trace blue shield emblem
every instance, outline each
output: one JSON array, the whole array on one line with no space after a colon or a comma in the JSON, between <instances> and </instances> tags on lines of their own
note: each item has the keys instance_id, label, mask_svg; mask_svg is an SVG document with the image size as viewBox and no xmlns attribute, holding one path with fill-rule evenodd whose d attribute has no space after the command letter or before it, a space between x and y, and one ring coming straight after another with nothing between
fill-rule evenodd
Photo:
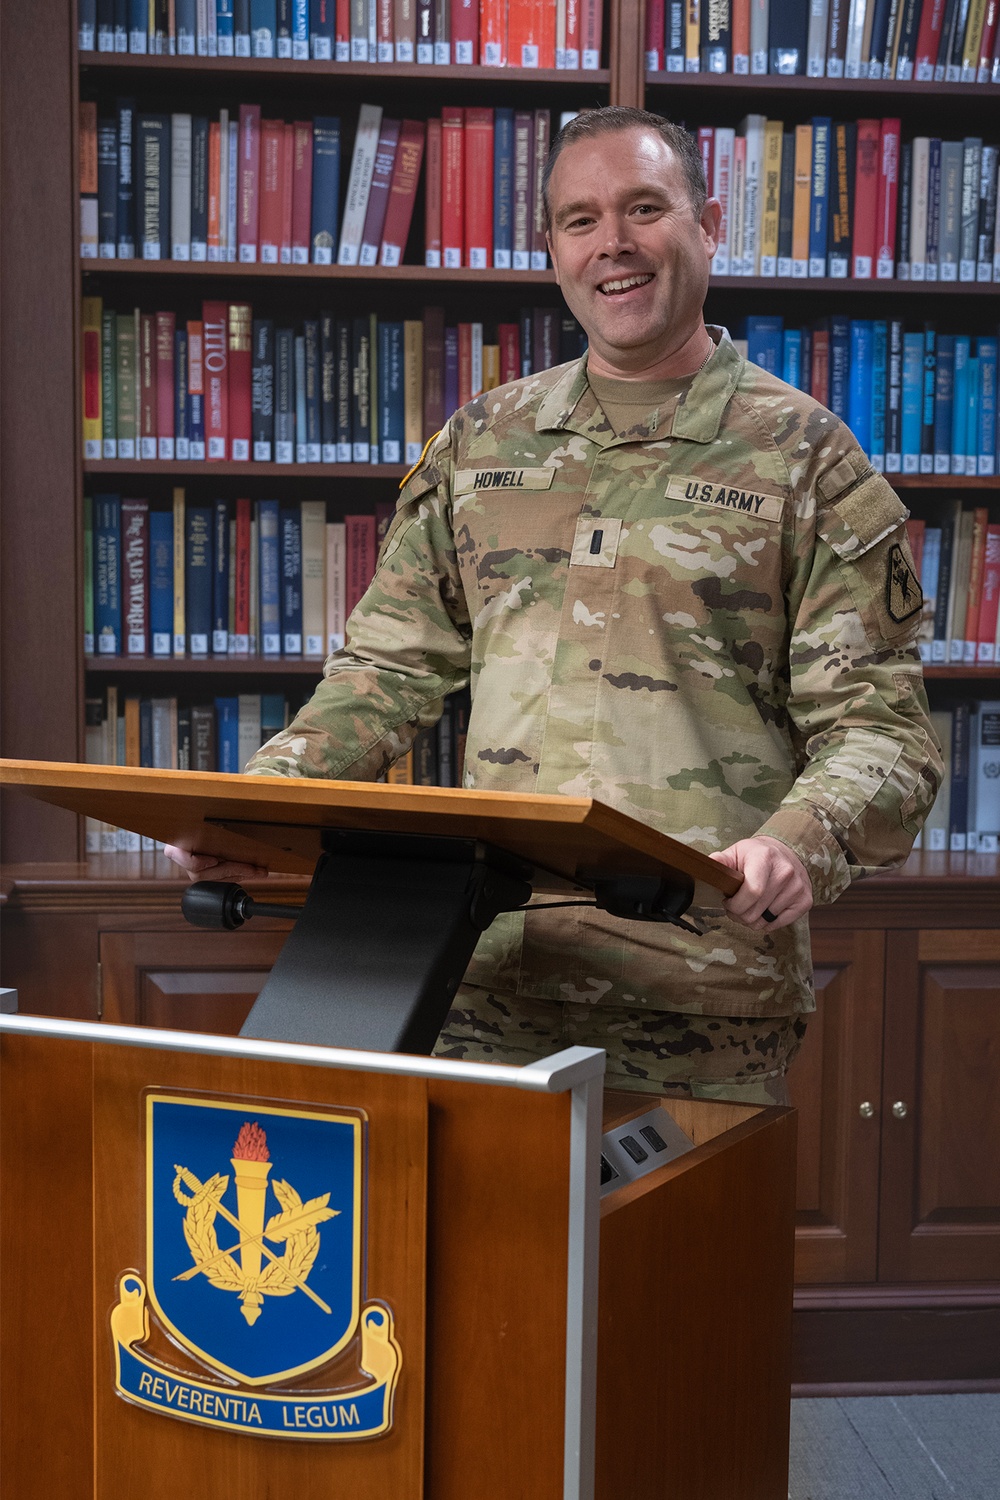
<instances>
[{"instance_id":1,"label":"blue shield emblem","mask_svg":"<svg viewBox=\"0 0 1000 1500\"><path fill-rule=\"evenodd\" d=\"M312 1370L330 1361L357 1331L361 1301L362 1118L355 1114L227 1102L152 1092L146 1096L147 1150L147 1271L151 1304L170 1336L207 1365L248 1386L266 1386Z\"/></svg>"}]
</instances>

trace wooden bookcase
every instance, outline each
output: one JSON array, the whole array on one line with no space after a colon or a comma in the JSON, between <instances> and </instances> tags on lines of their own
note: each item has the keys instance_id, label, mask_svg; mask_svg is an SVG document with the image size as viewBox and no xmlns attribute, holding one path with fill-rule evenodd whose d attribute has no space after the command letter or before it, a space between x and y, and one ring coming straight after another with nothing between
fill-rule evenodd
<instances>
[{"instance_id":1,"label":"wooden bookcase","mask_svg":"<svg viewBox=\"0 0 1000 1500\"><path fill-rule=\"evenodd\" d=\"M358 269L79 261L77 107L80 96L134 94L139 102L184 108L243 99L273 102L277 113L338 111L348 119L362 100L392 101L394 110L424 118L445 103L543 104L554 112L601 103L645 104L691 126L735 124L750 110L783 117L788 126L821 112L844 118L898 113L906 135L989 133L1000 90L985 86L643 74L644 4L608 0L604 70L583 74L77 54L74 0L2 8L0 372L2 376L0 728L3 755L58 760L82 759L84 697L116 677L133 691L216 692L224 679L304 693L315 662L85 660L82 654L82 495L86 484L167 499L175 482L197 498L274 493L327 500L331 517L393 497L403 467L83 462L80 414L79 302L85 288L115 304L151 307L214 294L257 302L270 315L344 298L390 316L441 301L454 317L501 318L524 302L557 302L553 273ZM987 1060L1000 1056L1000 860L922 855L899 873L857 887L813 920L820 1008L792 1083L802 1114L797 1375L803 1383L1000 1380L1000 1184L996 1169L1000 1128ZM11 796L4 807L5 905L4 983L20 985L24 1009L233 1030L281 935L188 935L191 963L177 964L178 884L161 866L105 857L81 866L81 832L71 815ZM861 316L895 315L984 331L998 320L996 285L716 278L709 289L708 317L731 326L747 311L783 311L789 320L806 322L839 307ZM1000 479L893 477L907 504L931 521L946 495L974 493L1000 518ZM932 704L1000 694L1000 667L928 669Z\"/></svg>"}]
</instances>

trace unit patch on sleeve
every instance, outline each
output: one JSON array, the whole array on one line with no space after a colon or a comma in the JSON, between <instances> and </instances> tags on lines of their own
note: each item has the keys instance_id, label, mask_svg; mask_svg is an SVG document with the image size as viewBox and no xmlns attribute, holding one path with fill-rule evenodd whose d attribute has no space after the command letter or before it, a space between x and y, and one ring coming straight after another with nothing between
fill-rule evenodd
<instances>
[{"instance_id":1,"label":"unit patch on sleeve","mask_svg":"<svg viewBox=\"0 0 1000 1500\"><path fill-rule=\"evenodd\" d=\"M666 498L695 503L735 511L750 518L781 522L785 502L782 497L693 477L674 477L668 482L665 493Z\"/></svg>"},{"instance_id":2,"label":"unit patch on sleeve","mask_svg":"<svg viewBox=\"0 0 1000 1500\"><path fill-rule=\"evenodd\" d=\"M923 603L921 587L899 543L895 543L888 549L886 579L886 603L889 615L896 623L901 623L919 611Z\"/></svg>"}]
</instances>

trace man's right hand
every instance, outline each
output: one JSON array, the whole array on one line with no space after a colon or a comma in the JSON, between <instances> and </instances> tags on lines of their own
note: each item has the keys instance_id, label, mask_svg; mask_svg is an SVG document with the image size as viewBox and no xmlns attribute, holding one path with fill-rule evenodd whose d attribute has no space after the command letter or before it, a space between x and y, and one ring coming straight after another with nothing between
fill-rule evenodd
<instances>
[{"instance_id":1,"label":"man's right hand","mask_svg":"<svg viewBox=\"0 0 1000 1500\"><path fill-rule=\"evenodd\" d=\"M196 853L176 846L164 846L163 854L185 871L190 881L206 880L241 883L248 880L259 880L267 877L268 871L265 867L225 860L213 855Z\"/></svg>"}]
</instances>

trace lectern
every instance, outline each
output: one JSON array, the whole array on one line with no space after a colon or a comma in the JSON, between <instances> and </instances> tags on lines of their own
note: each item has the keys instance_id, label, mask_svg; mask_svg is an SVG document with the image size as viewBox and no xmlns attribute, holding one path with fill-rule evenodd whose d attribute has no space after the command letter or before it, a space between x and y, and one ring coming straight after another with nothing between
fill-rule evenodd
<instances>
[{"instance_id":1,"label":"lectern","mask_svg":"<svg viewBox=\"0 0 1000 1500\"><path fill-rule=\"evenodd\" d=\"M577 1047L523 1069L256 1037L227 1038L2 1015L3 1483L20 1500L173 1500L177 1495L425 1500L654 1500L778 1500L786 1494L795 1116L785 1110L603 1093L603 1053ZM437 834L469 838L471 808L452 792L413 800L401 789L140 773L130 785L80 767L21 769L4 766L5 781L31 782L50 799L144 832L258 860L313 859L328 828L352 833L377 819L381 834L421 837L430 810ZM546 869L590 892L626 877L669 882L678 847L585 800L493 798L475 808L472 842L501 850L504 877L516 881ZM441 975L434 969L411 1005L411 1016L440 999ZM607 899L650 899L651 886L618 887Z\"/></svg>"}]
</instances>

